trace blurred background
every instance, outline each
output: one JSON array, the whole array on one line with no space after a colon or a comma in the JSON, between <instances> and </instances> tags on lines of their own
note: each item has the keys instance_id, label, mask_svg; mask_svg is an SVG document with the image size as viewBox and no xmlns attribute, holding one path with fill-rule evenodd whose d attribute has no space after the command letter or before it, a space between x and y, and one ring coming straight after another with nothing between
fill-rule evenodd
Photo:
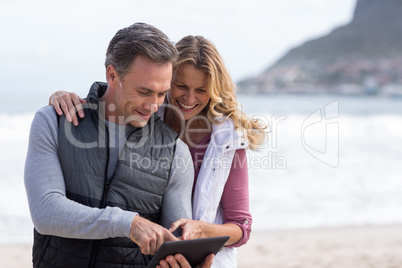
<instances>
[{"instance_id":1,"label":"blurred background","mask_svg":"<svg viewBox=\"0 0 402 268\"><path fill-rule=\"evenodd\" d=\"M269 142L259 152L248 152L251 208L256 231L337 226L355 226L402 223L402 167L400 160L402 153L402 40L402 2L398 0L289 0L275 1L255 0L243 1L235 0L191 2L182 0L130 1L49 1L0 0L0 70L1 82L0 92L0 244L32 243L32 227L23 182L23 172L30 124L36 110L47 104L50 94L57 90L74 91L84 97L93 81L105 81L104 56L108 43L118 29L128 26L135 22L146 22L159 28L175 41L188 34L204 36L214 42L227 64L239 88L238 97L245 113L259 116L271 124Z\"/></svg>"}]
</instances>

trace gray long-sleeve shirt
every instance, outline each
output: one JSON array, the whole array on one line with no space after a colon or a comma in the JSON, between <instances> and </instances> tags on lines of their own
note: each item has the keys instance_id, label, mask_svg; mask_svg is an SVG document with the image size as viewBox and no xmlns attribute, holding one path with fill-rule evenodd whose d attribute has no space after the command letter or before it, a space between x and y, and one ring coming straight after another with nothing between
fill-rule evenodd
<instances>
[{"instance_id":1,"label":"gray long-sleeve shirt","mask_svg":"<svg viewBox=\"0 0 402 268\"><path fill-rule=\"evenodd\" d=\"M122 210L116 207L108 207L101 209L88 207L67 198L64 179L58 155L58 132L57 117L53 107L47 106L37 112L32 123L30 134L28 151L25 166L24 180L32 219L35 227L41 234L80 239L103 239L113 237L129 237L131 223L136 213ZM191 218L191 193L193 181L193 166L188 148L182 141L178 139L167 189L163 195L162 210L160 224L168 229L172 222L180 218ZM111 139L111 143L118 142L122 139ZM118 151L111 150L110 152L118 155ZM116 162L118 157L114 157ZM121 146L117 146L120 150Z\"/></svg>"}]
</instances>

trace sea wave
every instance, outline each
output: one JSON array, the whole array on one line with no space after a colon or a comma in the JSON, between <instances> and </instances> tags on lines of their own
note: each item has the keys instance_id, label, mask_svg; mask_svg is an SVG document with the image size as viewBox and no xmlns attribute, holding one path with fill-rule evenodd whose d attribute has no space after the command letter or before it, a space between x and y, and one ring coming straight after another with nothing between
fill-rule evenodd
<instances>
[{"instance_id":1,"label":"sea wave","mask_svg":"<svg viewBox=\"0 0 402 268\"><path fill-rule=\"evenodd\" d=\"M30 126L34 116L34 113L11 114L7 113L0 113L0 142L15 141L21 141L26 140L29 135Z\"/></svg>"},{"instance_id":2,"label":"sea wave","mask_svg":"<svg viewBox=\"0 0 402 268\"><path fill-rule=\"evenodd\" d=\"M402 154L402 114L393 113L369 114L341 114L328 120L324 115L312 124L306 124L313 112L273 113L263 112L259 114L272 124L268 143L261 150L248 152L250 195L250 205L253 216L253 228L257 230L367 224L402 223L400 208L402 201L402 181L400 177L402 170L399 159ZM32 227L23 182L23 172L31 122L35 115L31 113L0 113L0 161L2 168L0 172L0 180L3 186L0 190L0 242L32 240ZM335 152L339 162L333 167L320 158L332 142L339 145ZM336 124L335 133L328 133ZM313 149L323 153L314 155Z\"/></svg>"},{"instance_id":3,"label":"sea wave","mask_svg":"<svg viewBox=\"0 0 402 268\"><path fill-rule=\"evenodd\" d=\"M250 201L254 219L254 228L258 230L275 229L309 228L329 226L335 226L402 223L402 214L400 214L400 205L402 201L402 182L400 178L402 167L399 160L402 153L402 115L394 114L365 115L343 114L329 120L325 118L310 125L304 124L310 115L306 114L287 114L284 119L273 126L269 145L258 152L251 152L250 156L254 163L259 163L257 158L264 159L266 165L249 165L250 187ZM332 153L330 160L337 160L336 165L331 165L324 157ZM328 149L332 143L338 147L331 153ZM329 133L331 124L336 124L333 133ZM280 161L281 165L274 165Z\"/></svg>"}]
</instances>

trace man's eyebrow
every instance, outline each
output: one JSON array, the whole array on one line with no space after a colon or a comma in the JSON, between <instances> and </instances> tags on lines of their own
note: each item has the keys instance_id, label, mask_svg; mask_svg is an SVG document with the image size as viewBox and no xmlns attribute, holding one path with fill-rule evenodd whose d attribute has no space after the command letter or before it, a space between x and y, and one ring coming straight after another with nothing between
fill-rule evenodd
<instances>
[{"instance_id":1,"label":"man's eyebrow","mask_svg":"<svg viewBox=\"0 0 402 268\"><path fill-rule=\"evenodd\" d=\"M149 92L156 92L155 90L144 87L141 87L138 89L143 90ZM166 90L161 92L158 92L158 94L163 94L167 93L170 89L170 88Z\"/></svg>"},{"instance_id":2,"label":"man's eyebrow","mask_svg":"<svg viewBox=\"0 0 402 268\"><path fill-rule=\"evenodd\" d=\"M150 92L154 92L154 90L144 87L139 87L138 89Z\"/></svg>"},{"instance_id":3,"label":"man's eyebrow","mask_svg":"<svg viewBox=\"0 0 402 268\"><path fill-rule=\"evenodd\" d=\"M170 89L170 88L166 90L162 92L159 93L166 94Z\"/></svg>"}]
</instances>

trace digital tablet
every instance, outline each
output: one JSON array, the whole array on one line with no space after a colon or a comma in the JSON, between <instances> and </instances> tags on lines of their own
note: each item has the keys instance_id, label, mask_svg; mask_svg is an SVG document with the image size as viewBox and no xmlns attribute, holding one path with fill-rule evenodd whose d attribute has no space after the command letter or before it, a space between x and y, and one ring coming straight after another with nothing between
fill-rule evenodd
<instances>
[{"instance_id":1,"label":"digital tablet","mask_svg":"<svg viewBox=\"0 0 402 268\"><path fill-rule=\"evenodd\" d=\"M229 238L229 236L223 236L219 237L206 238L189 240L172 241L163 243L151 260L147 267L148 268L154 268L158 265L160 260L165 258L170 255L173 255L177 253L181 253L185 257L192 267L202 264L207 256L212 253L217 254L224 245Z\"/></svg>"}]
</instances>

